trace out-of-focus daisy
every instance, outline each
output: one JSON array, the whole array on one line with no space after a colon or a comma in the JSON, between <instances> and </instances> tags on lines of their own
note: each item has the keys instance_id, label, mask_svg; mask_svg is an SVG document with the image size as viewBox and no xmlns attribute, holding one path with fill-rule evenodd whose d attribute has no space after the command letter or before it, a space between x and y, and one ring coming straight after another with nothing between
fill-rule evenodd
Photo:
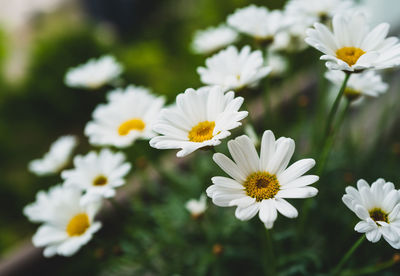
<instances>
[{"instance_id":1,"label":"out-of-focus daisy","mask_svg":"<svg viewBox=\"0 0 400 276\"><path fill-rule=\"evenodd\" d=\"M283 56L273 52L270 52L268 55L266 64L271 68L270 76L273 77L278 77L285 73L288 67L288 63L287 59L283 57Z\"/></svg>"},{"instance_id":2,"label":"out-of-focus daisy","mask_svg":"<svg viewBox=\"0 0 400 276\"><path fill-rule=\"evenodd\" d=\"M90 89L94 90L99 88L106 84L111 82L119 77L123 70L122 66L117 62L113 56L107 55L101 57L98 59L91 59L86 63L78 66L74 68L70 68L66 74L65 79L65 84L70 87Z\"/></svg>"},{"instance_id":3,"label":"out-of-focus daisy","mask_svg":"<svg viewBox=\"0 0 400 276\"><path fill-rule=\"evenodd\" d=\"M381 76L377 74L373 71L366 71L359 74L355 74L351 76L344 91L344 95L351 101L360 99L364 96L376 97L381 94L386 92L388 88L387 84L383 82ZM332 82L335 86L340 87L345 79L345 73L341 71L329 71L325 73L325 77Z\"/></svg>"},{"instance_id":4,"label":"out-of-focus daisy","mask_svg":"<svg viewBox=\"0 0 400 276\"><path fill-rule=\"evenodd\" d=\"M54 203L54 199L60 198L62 192L63 194L64 189L62 185L57 185L50 188L49 191L39 191L36 195L36 201L26 206L23 211L24 215L32 222L44 222L52 217L53 210L52 206Z\"/></svg>"},{"instance_id":5,"label":"out-of-focus daisy","mask_svg":"<svg viewBox=\"0 0 400 276\"><path fill-rule=\"evenodd\" d=\"M264 62L261 51L257 50L252 52L250 46L243 47L239 53L237 48L233 46L229 46L227 49L223 50L206 60L206 67L199 67L197 70L203 83L207 85L220 85L227 89L240 89L244 87L253 87L257 85L261 79L267 76L271 70L268 66L264 66Z\"/></svg>"},{"instance_id":6,"label":"out-of-focus daisy","mask_svg":"<svg viewBox=\"0 0 400 276\"><path fill-rule=\"evenodd\" d=\"M351 72L359 72L368 69L383 69L400 65L400 45L397 38L393 37L386 38L389 30L389 24L382 23L370 30L364 15L360 13L348 15L335 15L333 19L333 32L329 30L326 26L315 22L314 27L307 30L307 35L306 42L325 54L320 59L327 60L326 65L329 69Z\"/></svg>"},{"instance_id":7,"label":"out-of-focus daisy","mask_svg":"<svg viewBox=\"0 0 400 276\"><path fill-rule=\"evenodd\" d=\"M206 197L203 193L198 200L196 199L192 199L188 201L185 205L186 209L190 212L193 218L197 218L201 216L205 211L207 207L206 201Z\"/></svg>"},{"instance_id":8,"label":"out-of-focus daisy","mask_svg":"<svg viewBox=\"0 0 400 276\"><path fill-rule=\"evenodd\" d=\"M50 150L41 159L37 159L30 162L28 166L29 171L37 175L41 176L46 175L55 174L61 171L68 163L70 159L72 153L74 149L77 145L77 138L74 136L69 135L65 136L62 136L55 141L50 147Z\"/></svg>"},{"instance_id":9,"label":"out-of-focus daisy","mask_svg":"<svg viewBox=\"0 0 400 276\"><path fill-rule=\"evenodd\" d=\"M224 94L224 90L221 87L215 86L213 87L204 87L197 90L189 89L177 96L176 105L172 107L162 110L159 121L154 126L154 130L162 135L150 139L150 145L155 148L160 149L181 149L177 154L178 157L182 157L191 153L200 148L219 145L221 140L232 134L228 131L241 125L240 121L248 115L248 111L239 111L243 101L243 97L238 97L234 98L234 92L231 91Z\"/></svg>"},{"instance_id":10,"label":"out-of-focus daisy","mask_svg":"<svg viewBox=\"0 0 400 276\"><path fill-rule=\"evenodd\" d=\"M276 34L273 42L269 49L276 51L295 52L299 52L303 50L309 46L304 40L306 37L306 30L311 26L305 22L304 22L303 18L299 17L293 17L286 15L287 20L288 24L287 28L283 29Z\"/></svg>"},{"instance_id":11,"label":"out-of-focus daisy","mask_svg":"<svg viewBox=\"0 0 400 276\"><path fill-rule=\"evenodd\" d=\"M94 233L98 231L101 227L101 223L93 220L101 205L100 201L92 202L86 205L81 205L81 191L77 189L73 189L65 187L60 187L56 190L52 190L48 195L48 204L37 204L35 211L39 213L45 212L46 217L41 219L43 223L32 238L33 244L37 247L45 247L44 254L45 257L51 257L55 255L70 256L74 254L84 245L90 241ZM35 214L31 213L30 218L38 218L42 214Z\"/></svg>"},{"instance_id":12,"label":"out-of-focus daisy","mask_svg":"<svg viewBox=\"0 0 400 276\"><path fill-rule=\"evenodd\" d=\"M346 12L354 6L353 1L341 0L290 0L286 5L285 9L288 15L292 17L302 18L303 22L311 25L316 22L320 22L324 23L331 19L332 19L333 15L341 13Z\"/></svg>"},{"instance_id":13,"label":"out-of-focus daisy","mask_svg":"<svg viewBox=\"0 0 400 276\"><path fill-rule=\"evenodd\" d=\"M223 25L216 27L210 27L204 30L197 31L194 36L192 44L192 48L195 53L204 54L208 54L212 53L233 43L238 39L238 33L230 27Z\"/></svg>"},{"instance_id":14,"label":"out-of-focus daisy","mask_svg":"<svg viewBox=\"0 0 400 276\"><path fill-rule=\"evenodd\" d=\"M357 215L361 221L356 224L355 231L361 233L365 233L368 240L374 243L379 241L382 236L391 246L397 249L400 249L400 192L396 190L393 183L380 179L376 180L370 187L366 181L361 179L357 183L357 190L353 187L346 187L346 194L341 198L347 207Z\"/></svg>"},{"instance_id":15,"label":"out-of-focus daisy","mask_svg":"<svg viewBox=\"0 0 400 276\"><path fill-rule=\"evenodd\" d=\"M306 198L315 196L319 192L316 188L307 186L319 180L318 176L312 175L303 175L315 165L315 161L311 159L302 159L287 167L296 147L293 139L282 137L276 140L273 133L269 130L264 132L262 137L260 158L250 138L244 135L228 142L229 151L233 158L234 162L223 154L219 153L214 154L213 159L231 178L217 176L212 178L213 184L207 190L207 195L212 198L214 204L222 207L237 206L235 216L241 220L249 220L259 213L260 220L264 223L266 228L272 228L278 212L287 217L294 218L298 216L298 211L284 198Z\"/></svg>"},{"instance_id":16,"label":"out-of-focus daisy","mask_svg":"<svg viewBox=\"0 0 400 276\"><path fill-rule=\"evenodd\" d=\"M277 10L270 11L265 7L260 7L253 5L251 5L244 8L238 9L231 15L228 16L227 21L230 26L236 29L240 32L244 33L253 37L257 40L261 42L272 42L276 33L280 30L285 27L285 23L284 16L282 12Z\"/></svg>"},{"instance_id":17,"label":"out-of-focus daisy","mask_svg":"<svg viewBox=\"0 0 400 276\"><path fill-rule=\"evenodd\" d=\"M93 151L84 156L76 156L74 159L75 168L70 170L66 170L62 172L61 177L65 180L64 184L65 186L78 188L86 192L82 198L83 203L100 197L109 198L115 196L115 188L122 186L125 182L124 178L131 168L131 165L125 161L125 156L122 152L114 153L107 149L103 149L98 154Z\"/></svg>"},{"instance_id":18,"label":"out-of-focus daisy","mask_svg":"<svg viewBox=\"0 0 400 276\"><path fill-rule=\"evenodd\" d=\"M94 145L107 146L126 147L132 145L136 139L149 139L156 135L152 130L152 125L157 118L162 107L165 101L164 97L157 97L153 95L146 89L142 87L129 86L125 90L119 89L115 90L108 95L109 102L98 106L93 113L93 120L88 123L85 128L85 133L89 138L89 142Z\"/></svg>"}]
</instances>

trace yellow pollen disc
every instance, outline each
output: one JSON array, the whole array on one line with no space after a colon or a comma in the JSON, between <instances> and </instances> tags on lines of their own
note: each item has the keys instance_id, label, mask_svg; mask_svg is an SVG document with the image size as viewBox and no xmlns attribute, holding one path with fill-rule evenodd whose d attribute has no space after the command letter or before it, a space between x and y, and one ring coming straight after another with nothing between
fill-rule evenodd
<instances>
[{"instance_id":1,"label":"yellow pollen disc","mask_svg":"<svg viewBox=\"0 0 400 276\"><path fill-rule=\"evenodd\" d=\"M135 119L131 119L124 122L119 126L118 131L119 135L124 136L129 134L131 130L143 131L145 127L145 124L141 119L137 118L133 118Z\"/></svg>"},{"instance_id":2,"label":"yellow pollen disc","mask_svg":"<svg viewBox=\"0 0 400 276\"><path fill-rule=\"evenodd\" d=\"M213 137L213 133L215 126L215 122L213 121L203 121L198 124L191 129L188 135L189 140L193 142L201 142L212 139Z\"/></svg>"},{"instance_id":3,"label":"yellow pollen disc","mask_svg":"<svg viewBox=\"0 0 400 276\"><path fill-rule=\"evenodd\" d=\"M370 216L375 222L379 221L383 221L388 223L388 214L384 212L384 211L379 208L375 208L369 211Z\"/></svg>"},{"instance_id":4,"label":"yellow pollen disc","mask_svg":"<svg viewBox=\"0 0 400 276\"><path fill-rule=\"evenodd\" d=\"M346 86L344 93L344 94L348 99L348 100L352 101L357 99L362 95L360 91L347 87Z\"/></svg>"},{"instance_id":5,"label":"yellow pollen disc","mask_svg":"<svg viewBox=\"0 0 400 276\"><path fill-rule=\"evenodd\" d=\"M261 201L264 199L268 199L272 198L277 194L280 189L280 186L278 181L276 175L261 171L260 172L256 172L249 175L243 184L245 188L246 194L251 197L256 198L256 201Z\"/></svg>"},{"instance_id":6,"label":"yellow pollen disc","mask_svg":"<svg viewBox=\"0 0 400 276\"><path fill-rule=\"evenodd\" d=\"M83 234L89 227L90 226L89 219L86 213L80 213L76 215L69 221L66 230L69 236L79 236Z\"/></svg>"},{"instance_id":7,"label":"yellow pollen disc","mask_svg":"<svg viewBox=\"0 0 400 276\"><path fill-rule=\"evenodd\" d=\"M107 177L104 176L104 175L100 175L96 177L93 181L93 185L96 186L102 186L106 185L108 181Z\"/></svg>"},{"instance_id":8,"label":"yellow pollen disc","mask_svg":"<svg viewBox=\"0 0 400 276\"><path fill-rule=\"evenodd\" d=\"M336 52L336 57L344 61L350 66L354 65L361 56L366 53L366 52L359 48L355 47L345 47L338 49Z\"/></svg>"}]
</instances>

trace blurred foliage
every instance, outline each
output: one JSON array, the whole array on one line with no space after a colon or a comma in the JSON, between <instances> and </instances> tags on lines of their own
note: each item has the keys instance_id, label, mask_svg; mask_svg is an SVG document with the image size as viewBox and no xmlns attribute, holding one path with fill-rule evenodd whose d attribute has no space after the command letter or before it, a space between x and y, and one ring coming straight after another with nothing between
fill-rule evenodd
<instances>
[{"instance_id":1,"label":"blurred foliage","mask_svg":"<svg viewBox=\"0 0 400 276\"><path fill-rule=\"evenodd\" d=\"M0 220L5 221L0 228L0 254L4 253L20 240L31 235L36 228L23 217L21 211L26 204L33 201L37 191L52 186L61 180L57 177L38 178L27 172L26 167L30 160L40 157L58 136L69 133L79 135L81 144L78 151L85 154L90 148L82 131L96 105L104 100L105 93L110 87L96 93L66 87L63 83L64 74L68 68L107 53L115 55L125 68L123 86L131 83L151 87L156 93L166 95L170 103L176 95L187 88L201 86L195 67L204 64L204 57L191 54L189 48L193 32L221 22L235 9L252 3L280 9L285 1L213 0L156 0L150 1L133 1L135 10L124 10L115 3L111 10L109 1L84 1L91 19L73 24L52 17L52 28L37 28L25 78L18 85L6 83L0 73L0 105L0 155L1 181ZM144 167L148 162L160 170L165 165L159 162L160 152L147 146L147 141L141 141L125 151L131 160L135 159L135 175L141 184L140 190L127 205L114 206L116 215L105 216L104 227L89 245L72 258L57 258L48 261L48 266L36 268L43 275L261 275L269 264L263 253L265 229L257 219L242 223L235 218L233 208L220 208L210 204L204 217L194 220L183 207L188 198L198 198L210 183L211 176L224 174L210 160L212 152L202 151L169 170L161 171L158 178L152 176ZM351 246L358 236L353 230L357 218L340 202L345 187L362 177L371 182L382 175L395 182L399 180L400 130L383 125L375 143L365 152L362 141L350 135L353 125L349 123L342 129L329 162L330 169L319 183L320 192L313 202L310 222L299 240L297 236L298 221L279 217L272 232L281 275L314 275L318 272L326 272L339 261L341 255ZM317 157L317 152L310 146L321 139L319 129L327 106L317 104L324 95L316 94L317 90L326 90L326 80L309 78L317 73L309 68L324 68L313 49L290 57L291 70L286 78L291 82L301 70L308 73L303 93L285 101L256 126L259 134L263 129L273 129L276 135L295 138L297 149L295 158ZM348 267L360 267L390 260L396 251L382 241L378 244L364 243ZM287 89L282 78L266 83L277 98ZM5 34L0 33L0 65L5 57ZM397 275L395 267L381 275ZM300 210L305 202L292 200ZM103 22L114 23L110 30L104 27ZM361 114L356 108L351 115L352 119ZM222 144L217 150L227 153L226 145ZM236 130L232 137L241 134L243 130ZM295 84L288 89L300 89Z\"/></svg>"}]
</instances>

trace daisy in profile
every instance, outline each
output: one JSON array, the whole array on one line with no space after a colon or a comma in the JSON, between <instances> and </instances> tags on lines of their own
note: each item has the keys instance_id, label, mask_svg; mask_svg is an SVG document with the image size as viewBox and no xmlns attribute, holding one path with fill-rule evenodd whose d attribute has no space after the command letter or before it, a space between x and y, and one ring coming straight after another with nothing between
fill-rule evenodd
<instances>
[{"instance_id":1,"label":"daisy in profile","mask_svg":"<svg viewBox=\"0 0 400 276\"><path fill-rule=\"evenodd\" d=\"M88 123L85 128L85 135L89 136L89 141L92 145L101 146L113 146L121 148L130 146L138 139L149 139L156 135L152 130L152 125L158 117L160 111L163 106L165 101L164 97L157 97L150 93L148 89L142 87L128 86L125 90L121 89L117 89L111 92L108 96L109 103L98 106L93 113L93 120Z\"/></svg>"},{"instance_id":2,"label":"daisy in profile","mask_svg":"<svg viewBox=\"0 0 400 276\"><path fill-rule=\"evenodd\" d=\"M99 59L91 59L86 63L78 66L74 68L69 69L65 76L65 84L70 87L79 88L83 88L93 90L97 89L113 81L119 77L123 70L122 66L117 62L113 56L108 55L100 57Z\"/></svg>"},{"instance_id":3,"label":"daisy in profile","mask_svg":"<svg viewBox=\"0 0 400 276\"><path fill-rule=\"evenodd\" d=\"M316 22L326 23L332 19L333 15L345 12L354 7L353 1L343 0L291 0L286 3L285 10L290 17L302 18L302 21L306 23L310 26Z\"/></svg>"},{"instance_id":4,"label":"daisy in profile","mask_svg":"<svg viewBox=\"0 0 400 276\"><path fill-rule=\"evenodd\" d=\"M282 137L276 140L273 133L269 130L263 133L261 144L261 151L259 156L254 145L248 136L244 135L228 142L228 149L233 158L233 161L223 154L215 152L213 159L231 178L218 176L212 178L213 184L205 191L215 204L222 207L237 206L235 216L241 220L248 220L252 218L258 213L260 219L268 229L272 228L278 212L289 218L294 218L298 216L298 211L284 198L307 198L315 196L319 190L309 186L317 181L320 177L313 175L303 175L315 165L315 161L311 159L302 159L287 167L296 147L293 139Z\"/></svg>"},{"instance_id":5,"label":"daisy in profile","mask_svg":"<svg viewBox=\"0 0 400 276\"><path fill-rule=\"evenodd\" d=\"M348 72L360 72L366 69L381 69L394 67L400 65L400 45L397 38L393 37L386 38L389 30L389 24L383 23L370 30L365 17L361 12L348 15L338 14L333 17L333 32L329 30L326 26L319 23L315 23L313 28L307 29L307 35L306 42L310 45L324 53L321 59L327 60L326 65L330 70L340 70Z\"/></svg>"},{"instance_id":6,"label":"daisy in profile","mask_svg":"<svg viewBox=\"0 0 400 276\"><path fill-rule=\"evenodd\" d=\"M239 52L235 46L229 46L228 48L219 52L206 60L206 67L199 67L197 70L203 83L207 85L218 85L228 89L240 89L246 87L254 87L265 77L269 74L271 70L268 66L264 66L264 61L262 56L262 52L258 50L251 52L250 46L243 47Z\"/></svg>"},{"instance_id":7,"label":"daisy in profile","mask_svg":"<svg viewBox=\"0 0 400 276\"><path fill-rule=\"evenodd\" d=\"M176 105L162 110L160 118L154 126L154 130L162 135L154 137L150 141L150 145L155 148L160 149L181 149L177 154L178 157L183 157L201 148L219 145L222 139L226 138L231 134L229 130L233 129L241 125L240 121L248 115L248 111L239 111L243 101L243 97L238 97L234 98L234 92L230 92L224 93L225 90L217 86L212 87L204 87L197 90L189 89L177 96Z\"/></svg>"},{"instance_id":8,"label":"daisy in profile","mask_svg":"<svg viewBox=\"0 0 400 276\"><path fill-rule=\"evenodd\" d=\"M186 209L190 212L191 216L195 219L200 217L205 211L207 209L206 198L206 197L203 193L200 197L200 199L192 199L188 201L185 205Z\"/></svg>"},{"instance_id":9,"label":"daisy in profile","mask_svg":"<svg viewBox=\"0 0 400 276\"><path fill-rule=\"evenodd\" d=\"M236 10L233 14L228 16L227 21L228 25L236 29L240 32L248 35L254 37L258 41L265 43L269 43L273 41L275 34L286 26L285 24L286 20L282 12L277 10L270 11L265 7L260 7L253 5L252 5Z\"/></svg>"},{"instance_id":10,"label":"daisy in profile","mask_svg":"<svg viewBox=\"0 0 400 276\"><path fill-rule=\"evenodd\" d=\"M29 171L39 176L55 174L59 172L67 165L70 160L72 153L74 149L77 145L77 138L74 136L69 135L65 136L62 136L55 141L50 147L50 150L40 159L36 159L30 162L28 166Z\"/></svg>"},{"instance_id":11,"label":"daisy in profile","mask_svg":"<svg viewBox=\"0 0 400 276\"><path fill-rule=\"evenodd\" d=\"M44 254L45 257L51 257L55 255L70 256L74 255L80 248L91 240L94 233L98 231L101 227L101 223L94 220L95 217L101 205L101 201L92 202L86 205L81 205L81 191L79 190L60 186L51 190L47 197L47 203L34 203L31 207L35 206L35 208L30 208L30 219L41 217L40 222L44 223L38 229L32 239L33 243L36 247L45 247ZM47 215L44 218L40 213L44 213ZM34 209L38 214L33 214Z\"/></svg>"},{"instance_id":12,"label":"daisy in profile","mask_svg":"<svg viewBox=\"0 0 400 276\"><path fill-rule=\"evenodd\" d=\"M131 165L127 162L125 162L125 156L122 152L114 153L108 149L104 149L97 153L93 151L84 156L77 155L74 159L74 164L75 168L70 170L66 170L62 172L61 177L65 180L64 185L68 187L73 187L83 190L85 193L82 198L83 203L100 198L109 198L115 196L115 189L125 184L125 177L131 169Z\"/></svg>"},{"instance_id":13,"label":"daisy in profile","mask_svg":"<svg viewBox=\"0 0 400 276\"><path fill-rule=\"evenodd\" d=\"M237 41L238 37L238 33L230 27L223 25L216 27L210 27L204 30L197 31L194 36L192 44L192 49L195 53L202 54L210 54L227 46Z\"/></svg>"},{"instance_id":14,"label":"daisy in profile","mask_svg":"<svg viewBox=\"0 0 400 276\"><path fill-rule=\"evenodd\" d=\"M349 80L345 89L344 94L350 101L355 101L361 100L364 96L371 97L377 97L381 94L385 93L388 89L388 85L382 81L381 76L377 74L373 71L366 71L361 73L353 75ZM345 73L341 71L329 71L325 73L325 77L332 82L335 86L340 87L343 82L345 78Z\"/></svg>"},{"instance_id":15,"label":"daisy in profile","mask_svg":"<svg viewBox=\"0 0 400 276\"><path fill-rule=\"evenodd\" d=\"M376 180L371 186L364 180L360 179L357 183L357 190L353 187L346 187L346 193L342 198L343 201L348 208L354 212L361 221L356 224L355 231L366 234L366 238L370 241L374 243L378 242L382 236L394 249L400 249L400 192L395 188L393 183L380 179Z\"/></svg>"}]
</instances>

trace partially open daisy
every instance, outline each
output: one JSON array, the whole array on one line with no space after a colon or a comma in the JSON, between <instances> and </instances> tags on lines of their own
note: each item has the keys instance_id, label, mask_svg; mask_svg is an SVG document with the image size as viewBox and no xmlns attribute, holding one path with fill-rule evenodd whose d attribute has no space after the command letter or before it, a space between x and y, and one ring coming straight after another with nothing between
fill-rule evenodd
<instances>
[{"instance_id":1,"label":"partially open daisy","mask_svg":"<svg viewBox=\"0 0 400 276\"><path fill-rule=\"evenodd\" d=\"M400 192L395 188L393 183L380 179L376 180L371 186L364 180L362 179L357 182L357 190L353 187L346 187L346 194L341 198L347 207L355 213L361 221L356 224L355 231L361 233L365 233L368 240L374 243L379 241L382 236L391 246L397 249L400 249Z\"/></svg>"},{"instance_id":2,"label":"partially open daisy","mask_svg":"<svg viewBox=\"0 0 400 276\"><path fill-rule=\"evenodd\" d=\"M124 178L131 168L131 165L125 161L125 155L120 152L114 153L108 149L103 149L98 154L93 151L84 156L77 155L74 159L75 168L70 170L63 171L61 175L65 181L64 186L79 188L85 192L85 193L82 199L84 203L100 197L109 198L115 196L115 188L122 186L125 182Z\"/></svg>"},{"instance_id":3,"label":"partially open daisy","mask_svg":"<svg viewBox=\"0 0 400 276\"><path fill-rule=\"evenodd\" d=\"M78 66L74 68L69 69L65 77L65 84L70 87L90 89L93 90L97 89L119 77L123 70L122 66L117 62L113 56L107 55L101 57L97 59L91 59L86 63Z\"/></svg>"},{"instance_id":4,"label":"partially open daisy","mask_svg":"<svg viewBox=\"0 0 400 276\"><path fill-rule=\"evenodd\" d=\"M45 257L51 257L55 255L70 256L74 254L84 245L90 241L94 233L98 231L101 227L101 223L93 220L101 205L101 201L92 202L86 205L81 204L81 190L64 187L60 187L51 191L47 196L48 204L37 204L35 210L38 214L32 216L40 217L41 212L47 214L39 220L43 223L32 238L33 244L37 247L45 247L44 254Z\"/></svg>"},{"instance_id":5,"label":"partially open daisy","mask_svg":"<svg viewBox=\"0 0 400 276\"><path fill-rule=\"evenodd\" d=\"M347 15L339 14L334 16L333 21L333 32L329 30L326 26L319 23L315 23L313 28L308 28L306 42L325 54L320 59L327 60L326 65L329 69L351 72L359 72L368 69L383 69L398 66L400 63L400 45L397 38L393 37L386 38L389 30L389 24L383 22L370 31L365 15L361 13L356 13Z\"/></svg>"},{"instance_id":6,"label":"partially open daisy","mask_svg":"<svg viewBox=\"0 0 400 276\"><path fill-rule=\"evenodd\" d=\"M264 223L266 228L272 228L277 216L277 211L289 218L294 218L298 216L298 211L284 198L306 198L315 196L319 192L316 188L307 186L317 181L320 177L313 175L303 175L315 165L315 161L311 159L303 159L286 168L295 150L295 145L293 139L282 137L276 140L272 131L264 131L262 138L260 157L258 155L254 145L248 136L244 135L228 142L229 151L233 158L234 162L223 154L219 153L214 154L213 159L231 178L217 176L212 178L213 184L207 190L207 195L212 198L213 203L222 207L237 206L235 216L241 220L249 220L259 213L260 220Z\"/></svg>"},{"instance_id":7,"label":"partially open daisy","mask_svg":"<svg viewBox=\"0 0 400 276\"><path fill-rule=\"evenodd\" d=\"M50 150L40 159L36 159L30 162L28 166L29 171L39 176L55 174L59 172L67 165L70 160L72 153L74 149L77 145L77 139L75 136L67 135L59 138L50 146Z\"/></svg>"},{"instance_id":8,"label":"partially open daisy","mask_svg":"<svg viewBox=\"0 0 400 276\"><path fill-rule=\"evenodd\" d=\"M109 102L98 106L93 113L93 120L86 124L85 133L89 138L89 142L94 145L107 146L126 147L132 145L136 139L151 139L155 134L152 130L152 125L158 117L160 111L165 101L164 97L157 97L151 94L148 89L142 87L128 86L125 90L121 89L117 89L111 92L108 96Z\"/></svg>"},{"instance_id":9,"label":"partially open daisy","mask_svg":"<svg viewBox=\"0 0 400 276\"><path fill-rule=\"evenodd\" d=\"M195 53L204 54L209 54L221 49L235 42L238 38L238 33L230 27L223 25L216 27L210 27L204 30L197 31L194 36L192 44L192 48Z\"/></svg>"},{"instance_id":10,"label":"partially open daisy","mask_svg":"<svg viewBox=\"0 0 400 276\"><path fill-rule=\"evenodd\" d=\"M353 1L343 0L291 0L286 3L285 9L290 17L299 17L303 18L303 22L305 22L311 26L314 22L318 22L325 23L332 19L333 15L345 12L354 6Z\"/></svg>"},{"instance_id":11,"label":"partially open daisy","mask_svg":"<svg viewBox=\"0 0 400 276\"><path fill-rule=\"evenodd\" d=\"M227 89L240 89L246 87L254 87L259 83L261 79L267 76L271 70L268 66L264 66L264 60L261 51L257 50L252 52L250 46L245 46L239 51L235 46L229 46L228 48L219 52L206 60L206 67L199 67L197 70L203 83L207 85L220 85Z\"/></svg>"},{"instance_id":12,"label":"partially open daisy","mask_svg":"<svg viewBox=\"0 0 400 276\"><path fill-rule=\"evenodd\" d=\"M207 195L203 194L200 197L200 199L192 199L188 201L185 205L186 209L189 211L193 218L195 218L195 219L201 216L205 211L207 209L206 196Z\"/></svg>"},{"instance_id":13,"label":"partially open daisy","mask_svg":"<svg viewBox=\"0 0 400 276\"><path fill-rule=\"evenodd\" d=\"M362 100L363 96L376 97L386 92L388 88L387 84L383 82L381 76L377 74L373 71L366 71L359 74L354 74L349 80L345 89L344 94L350 101ZM345 78L345 73L341 71L330 71L326 72L325 77L332 82L335 86L340 87L343 82Z\"/></svg>"},{"instance_id":14,"label":"partially open daisy","mask_svg":"<svg viewBox=\"0 0 400 276\"><path fill-rule=\"evenodd\" d=\"M178 157L182 157L191 153L200 148L219 145L223 139L232 134L228 131L241 125L240 121L247 116L248 112L239 110L243 102L243 97L238 97L234 98L234 92L231 91L224 94L224 90L220 87L217 86L213 87L204 87L197 90L189 89L177 96L176 105L162 110L159 121L154 126L154 130L162 135L150 139L150 145L155 148L160 149L181 149L177 154Z\"/></svg>"},{"instance_id":15,"label":"partially open daisy","mask_svg":"<svg viewBox=\"0 0 400 276\"><path fill-rule=\"evenodd\" d=\"M253 5L252 5L236 10L233 14L228 16L227 21L228 25L236 29L240 32L244 33L253 37L257 40L264 43L271 43L273 40L276 33L280 30L285 27L284 21L283 19L284 17L281 11L276 10L270 11L265 7L260 7Z\"/></svg>"}]
</instances>

